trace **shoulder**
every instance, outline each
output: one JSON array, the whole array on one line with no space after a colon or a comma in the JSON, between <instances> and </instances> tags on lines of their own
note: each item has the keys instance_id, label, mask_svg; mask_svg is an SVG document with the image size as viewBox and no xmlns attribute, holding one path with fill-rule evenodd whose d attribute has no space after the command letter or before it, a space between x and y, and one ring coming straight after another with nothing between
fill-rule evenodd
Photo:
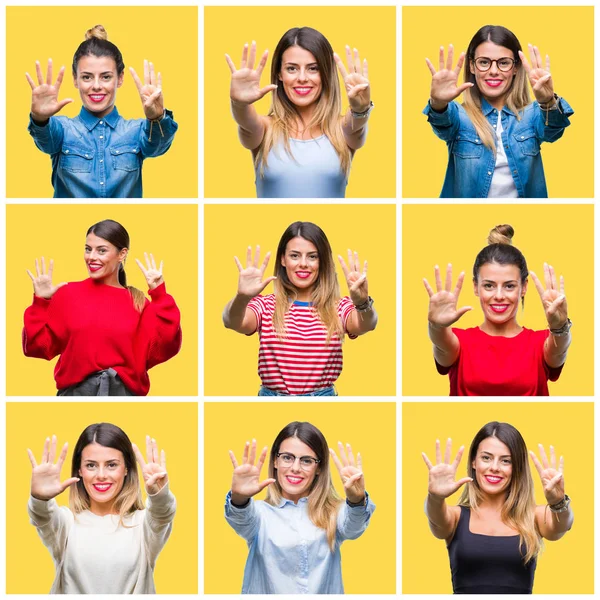
<instances>
[{"instance_id":1,"label":"shoulder","mask_svg":"<svg viewBox=\"0 0 600 600\"><path fill-rule=\"evenodd\" d=\"M531 341L544 342L550 333L549 329L537 330L532 330L525 327L524 326L522 334L524 340Z\"/></svg>"}]
</instances>

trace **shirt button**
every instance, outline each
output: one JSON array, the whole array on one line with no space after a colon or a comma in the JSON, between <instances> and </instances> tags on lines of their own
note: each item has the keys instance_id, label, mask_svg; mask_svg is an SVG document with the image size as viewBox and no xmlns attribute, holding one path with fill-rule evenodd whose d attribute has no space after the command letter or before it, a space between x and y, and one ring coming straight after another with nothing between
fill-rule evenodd
<instances>
[{"instance_id":1,"label":"shirt button","mask_svg":"<svg viewBox=\"0 0 600 600\"><path fill-rule=\"evenodd\" d=\"M459 136L458 134L457 139L460 139L460 135Z\"/></svg>"},{"instance_id":2,"label":"shirt button","mask_svg":"<svg viewBox=\"0 0 600 600\"><path fill-rule=\"evenodd\" d=\"M521 139L525 139L524 136L521 136Z\"/></svg>"},{"instance_id":3,"label":"shirt button","mask_svg":"<svg viewBox=\"0 0 600 600\"><path fill-rule=\"evenodd\" d=\"M98 137L101 139L103 139L103 136L101 135Z\"/></svg>"},{"instance_id":4,"label":"shirt button","mask_svg":"<svg viewBox=\"0 0 600 600\"><path fill-rule=\"evenodd\" d=\"M88 158L88 154L83 155L86 157L84 158Z\"/></svg>"},{"instance_id":5,"label":"shirt button","mask_svg":"<svg viewBox=\"0 0 600 600\"><path fill-rule=\"evenodd\" d=\"M117 150L114 152L117 154L119 154L119 151Z\"/></svg>"},{"instance_id":6,"label":"shirt button","mask_svg":"<svg viewBox=\"0 0 600 600\"><path fill-rule=\"evenodd\" d=\"M517 170L513 170L513 173L516 174L519 172Z\"/></svg>"},{"instance_id":7,"label":"shirt button","mask_svg":"<svg viewBox=\"0 0 600 600\"><path fill-rule=\"evenodd\" d=\"M99 159L101 160L98 162L103 163L103 159Z\"/></svg>"},{"instance_id":8,"label":"shirt button","mask_svg":"<svg viewBox=\"0 0 600 600\"><path fill-rule=\"evenodd\" d=\"M505 149L509 149L509 146L507 145L505 145Z\"/></svg>"},{"instance_id":9,"label":"shirt button","mask_svg":"<svg viewBox=\"0 0 600 600\"><path fill-rule=\"evenodd\" d=\"M492 175L492 172L488 171L488 175Z\"/></svg>"},{"instance_id":10,"label":"shirt button","mask_svg":"<svg viewBox=\"0 0 600 600\"><path fill-rule=\"evenodd\" d=\"M65 153L68 154L69 152L69 150L65 150Z\"/></svg>"},{"instance_id":11,"label":"shirt button","mask_svg":"<svg viewBox=\"0 0 600 600\"><path fill-rule=\"evenodd\" d=\"M99 124L102 125L103 123L103 121L100 121Z\"/></svg>"},{"instance_id":12,"label":"shirt button","mask_svg":"<svg viewBox=\"0 0 600 600\"><path fill-rule=\"evenodd\" d=\"M100 185L104 185L104 182L100 182Z\"/></svg>"}]
</instances>

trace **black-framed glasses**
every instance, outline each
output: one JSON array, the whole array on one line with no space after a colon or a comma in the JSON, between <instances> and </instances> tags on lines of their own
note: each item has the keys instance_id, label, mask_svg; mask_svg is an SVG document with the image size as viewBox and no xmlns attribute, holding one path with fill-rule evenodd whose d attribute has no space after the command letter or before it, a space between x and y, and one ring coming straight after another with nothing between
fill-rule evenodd
<instances>
[{"instance_id":1,"label":"black-framed glasses","mask_svg":"<svg viewBox=\"0 0 600 600\"><path fill-rule=\"evenodd\" d=\"M298 458L300 465L301 469L308 471L314 469L319 462L320 464L320 460L316 458L308 456L297 457L290 453L277 453L276 455L277 457L285 467L291 467L295 462Z\"/></svg>"},{"instance_id":2,"label":"black-framed glasses","mask_svg":"<svg viewBox=\"0 0 600 600\"><path fill-rule=\"evenodd\" d=\"M508 57L504 57L497 59L491 59L487 57L479 57L474 60L475 65L477 69L482 72L486 72L490 70L494 62L497 64L498 69L502 72L506 72L510 71L517 62L515 59Z\"/></svg>"}]
</instances>

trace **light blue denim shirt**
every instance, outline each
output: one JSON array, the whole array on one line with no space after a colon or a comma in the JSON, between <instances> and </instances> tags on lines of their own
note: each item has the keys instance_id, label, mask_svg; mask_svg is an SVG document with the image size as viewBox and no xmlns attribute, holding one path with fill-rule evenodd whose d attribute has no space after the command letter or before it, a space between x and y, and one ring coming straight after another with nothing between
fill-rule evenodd
<instances>
[{"instance_id":1,"label":"light blue denim shirt","mask_svg":"<svg viewBox=\"0 0 600 600\"><path fill-rule=\"evenodd\" d=\"M308 498L301 498L297 504L283 498L278 507L262 501L251 500L243 509L231 505L231 492L228 492L225 504L225 517L236 532L247 541L249 549L244 575L242 594L344 594L342 579L340 545L345 539L356 539L366 530L375 507L368 495L365 506L351 507L345 502L341 505L337 518L337 529L334 551L330 550L325 530L314 525L308 515Z\"/></svg>"},{"instance_id":2,"label":"light blue denim shirt","mask_svg":"<svg viewBox=\"0 0 600 600\"><path fill-rule=\"evenodd\" d=\"M520 120L505 106L501 111L502 139L510 170L520 198L544 198L548 197L540 149L541 142L554 142L562 136L565 128L570 124L569 117L575 113L566 101L560 97L557 110L543 111L535 101L520 112ZM424 111L436 135L448 144L449 162L440 198L487 198L495 166L496 156L480 139L473 124L462 106L453 101L449 104L444 112L435 112L428 103ZM492 127L496 129L499 111L482 98L482 111Z\"/></svg>"},{"instance_id":3,"label":"light blue denim shirt","mask_svg":"<svg viewBox=\"0 0 600 600\"><path fill-rule=\"evenodd\" d=\"M31 118L28 129L37 147L42 151L51 155L52 165L52 184L54 188L54 198L142 198L142 167L144 158L160 156L165 153L170 147L178 127L171 111L166 110L162 121L152 123L146 119L127 120L120 116L116 107L105 117L99 118L83 107L76 118L60 116L51 117L45 126L36 125Z\"/></svg>"}]
</instances>

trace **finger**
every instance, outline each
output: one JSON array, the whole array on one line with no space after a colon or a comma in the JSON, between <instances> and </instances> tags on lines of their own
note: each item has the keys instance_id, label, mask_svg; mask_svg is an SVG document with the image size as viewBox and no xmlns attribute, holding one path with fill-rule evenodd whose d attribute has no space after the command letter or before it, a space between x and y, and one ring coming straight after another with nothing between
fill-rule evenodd
<instances>
[{"instance_id":1,"label":"finger","mask_svg":"<svg viewBox=\"0 0 600 600\"><path fill-rule=\"evenodd\" d=\"M165 450L161 450L160 455L160 462L161 468L163 468L166 472L166 454Z\"/></svg>"},{"instance_id":2,"label":"finger","mask_svg":"<svg viewBox=\"0 0 600 600\"><path fill-rule=\"evenodd\" d=\"M248 462L248 458L250 443L248 440L245 444L245 445L242 458L242 464L247 464Z\"/></svg>"},{"instance_id":3,"label":"finger","mask_svg":"<svg viewBox=\"0 0 600 600\"><path fill-rule=\"evenodd\" d=\"M30 449L27 449L27 453L32 466L32 468L36 468L38 466L33 453Z\"/></svg>"},{"instance_id":4,"label":"finger","mask_svg":"<svg viewBox=\"0 0 600 600\"><path fill-rule=\"evenodd\" d=\"M358 48L354 48L354 66L355 72L360 73L361 71L361 62L359 57L359 53L357 49Z\"/></svg>"},{"instance_id":5,"label":"finger","mask_svg":"<svg viewBox=\"0 0 600 600\"><path fill-rule=\"evenodd\" d=\"M155 86L156 82L154 66L152 62L149 62L149 70L150 84Z\"/></svg>"},{"instance_id":6,"label":"finger","mask_svg":"<svg viewBox=\"0 0 600 600\"><path fill-rule=\"evenodd\" d=\"M254 465L255 460L256 456L256 446L257 444L255 439L253 439L250 447L249 460L249 464Z\"/></svg>"},{"instance_id":7,"label":"finger","mask_svg":"<svg viewBox=\"0 0 600 600\"><path fill-rule=\"evenodd\" d=\"M444 47L440 45L439 54L439 66L438 70L440 71L444 70L445 66L444 61Z\"/></svg>"},{"instance_id":8,"label":"finger","mask_svg":"<svg viewBox=\"0 0 600 600\"><path fill-rule=\"evenodd\" d=\"M267 254L266 254L260 269L261 273L261 275L263 275L267 267L271 256L271 252L267 252Z\"/></svg>"},{"instance_id":9,"label":"finger","mask_svg":"<svg viewBox=\"0 0 600 600\"><path fill-rule=\"evenodd\" d=\"M560 279L560 286L559 290L561 295L565 295L564 278L561 274Z\"/></svg>"},{"instance_id":10,"label":"finger","mask_svg":"<svg viewBox=\"0 0 600 600\"><path fill-rule=\"evenodd\" d=\"M351 447L350 443L346 443L346 447L349 463L352 466L356 466L355 458Z\"/></svg>"},{"instance_id":11,"label":"finger","mask_svg":"<svg viewBox=\"0 0 600 600\"><path fill-rule=\"evenodd\" d=\"M29 74L29 73L26 72L25 75L28 82L32 90L34 90L36 86L33 80Z\"/></svg>"},{"instance_id":12,"label":"finger","mask_svg":"<svg viewBox=\"0 0 600 600\"><path fill-rule=\"evenodd\" d=\"M465 271L461 272L457 280L457 282L456 286L454 290L454 294L457 301L461 291L465 276Z\"/></svg>"},{"instance_id":13,"label":"finger","mask_svg":"<svg viewBox=\"0 0 600 600\"><path fill-rule=\"evenodd\" d=\"M61 482L61 493L65 490L72 485L77 483L80 479L76 477L73 477Z\"/></svg>"},{"instance_id":14,"label":"finger","mask_svg":"<svg viewBox=\"0 0 600 600\"><path fill-rule=\"evenodd\" d=\"M450 71L452 70L452 66L454 53L454 49L453 44L449 44L446 64L446 68L449 72Z\"/></svg>"},{"instance_id":15,"label":"finger","mask_svg":"<svg viewBox=\"0 0 600 600\"><path fill-rule=\"evenodd\" d=\"M244 44L242 56L241 60L240 69L244 69L246 66L248 55L248 43Z\"/></svg>"},{"instance_id":16,"label":"finger","mask_svg":"<svg viewBox=\"0 0 600 600\"><path fill-rule=\"evenodd\" d=\"M262 282L259 292L260 293L266 288L268 284L277 279L277 277L275 276L271 276Z\"/></svg>"},{"instance_id":17,"label":"finger","mask_svg":"<svg viewBox=\"0 0 600 600\"><path fill-rule=\"evenodd\" d=\"M338 260L342 269L344 275L346 279L348 278L349 274L349 270L344 260L341 255L338 255Z\"/></svg>"},{"instance_id":18,"label":"finger","mask_svg":"<svg viewBox=\"0 0 600 600\"><path fill-rule=\"evenodd\" d=\"M63 446L57 462L57 466L59 470L61 469L66 458L67 453L68 449L68 442L66 442Z\"/></svg>"},{"instance_id":19,"label":"finger","mask_svg":"<svg viewBox=\"0 0 600 600\"><path fill-rule=\"evenodd\" d=\"M149 65L147 60L143 60L144 72L144 81L145 85L149 85L150 83Z\"/></svg>"},{"instance_id":20,"label":"finger","mask_svg":"<svg viewBox=\"0 0 600 600\"><path fill-rule=\"evenodd\" d=\"M150 95L144 103L144 106L149 107L153 105L156 101L162 94L162 89L157 89L154 93Z\"/></svg>"},{"instance_id":21,"label":"finger","mask_svg":"<svg viewBox=\"0 0 600 600\"><path fill-rule=\"evenodd\" d=\"M259 99L263 97L270 92L276 91L278 86L275 84L269 84L259 90Z\"/></svg>"},{"instance_id":22,"label":"finger","mask_svg":"<svg viewBox=\"0 0 600 600\"><path fill-rule=\"evenodd\" d=\"M364 477L364 474L361 472L351 476L345 483L344 486L347 489L351 487L358 480Z\"/></svg>"},{"instance_id":23,"label":"finger","mask_svg":"<svg viewBox=\"0 0 600 600\"><path fill-rule=\"evenodd\" d=\"M362 457L360 453L361 452L357 453L357 465L356 465L360 472L361 471L362 473Z\"/></svg>"},{"instance_id":24,"label":"finger","mask_svg":"<svg viewBox=\"0 0 600 600\"><path fill-rule=\"evenodd\" d=\"M360 272L360 262L358 254L359 253L355 251L354 254L354 269L356 272Z\"/></svg>"},{"instance_id":25,"label":"finger","mask_svg":"<svg viewBox=\"0 0 600 600\"><path fill-rule=\"evenodd\" d=\"M548 53L546 56L546 68L550 73L550 59Z\"/></svg>"},{"instance_id":26,"label":"finger","mask_svg":"<svg viewBox=\"0 0 600 600\"><path fill-rule=\"evenodd\" d=\"M57 112L61 110L62 110L63 107L73 102L73 99L69 98L67 98L57 103Z\"/></svg>"},{"instance_id":27,"label":"finger","mask_svg":"<svg viewBox=\"0 0 600 600\"><path fill-rule=\"evenodd\" d=\"M329 451L332 459L341 477L341 471L342 473L343 466L339 459L334 450L330 448Z\"/></svg>"},{"instance_id":28,"label":"finger","mask_svg":"<svg viewBox=\"0 0 600 600\"><path fill-rule=\"evenodd\" d=\"M266 487L271 484L276 482L276 480L274 479L268 479L261 482L259 484L259 491L261 491Z\"/></svg>"},{"instance_id":29,"label":"finger","mask_svg":"<svg viewBox=\"0 0 600 600\"><path fill-rule=\"evenodd\" d=\"M350 272L354 271L353 259L353 255L351 250L347 248L348 264L349 270Z\"/></svg>"},{"instance_id":30,"label":"finger","mask_svg":"<svg viewBox=\"0 0 600 600\"><path fill-rule=\"evenodd\" d=\"M436 73L436 71L433 65L429 59L427 57L425 60L428 67L433 77Z\"/></svg>"},{"instance_id":31,"label":"finger","mask_svg":"<svg viewBox=\"0 0 600 600\"><path fill-rule=\"evenodd\" d=\"M27 269L26 270L26 271L32 281L36 280L35 279L32 273Z\"/></svg>"},{"instance_id":32,"label":"finger","mask_svg":"<svg viewBox=\"0 0 600 600\"><path fill-rule=\"evenodd\" d=\"M42 273L44 276L47 272L46 273L45 257L42 257L41 261L42 267Z\"/></svg>"},{"instance_id":33,"label":"finger","mask_svg":"<svg viewBox=\"0 0 600 600\"><path fill-rule=\"evenodd\" d=\"M138 266L144 275L145 276L147 275L147 271L145 267L143 265L140 260L136 258L135 261Z\"/></svg>"},{"instance_id":34,"label":"finger","mask_svg":"<svg viewBox=\"0 0 600 600\"><path fill-rule=\"evenodd\" d=\"M445 286L445 291L450 292L452 287L452 264L448 263L447 268Z\"/></svg>"},{"instance_id":35,"label":"finger","mask_svg":"<svg viewBox=\"0 0 600 600\"><path fill-rule=\"evenodd\" d=\"M551 280L552 285L552 289L557 290L558 286L554 269L552 265L549 265L550 280Z\"/></svg>"},{"instance_id":36,"label":"finger","mask_svg":"<svg viewBox=\"0 0 600 600\"><path fill-rule=\"evenodd\" d=\"M557 475L550 480L546 489L549 491L554 489L557 484L563 479L563 475L562 473L558 473Z\"/></svg>"},{"instance_id":37,"label":"finger","mask_svg":"<svg viewBox=\"0 0 600 600\"><path fill-rule=\"evenodd\" d=\"M456 486L456 490L455 491L457 490L465 484L473 481L473 479L469 477L465 477L467 478L463 478L455 482Z\"/></svg>"},{"instance_id":38,"label":"finger","mask_svg":"<svg viewBox=\"0 0 600 600\"><path fill-rule=\"evenodd\" d=\"M129 70L133 78L139 93L141 94L141 92L143 85L136 72L133 67L129 67Z\"/></svg>"},{"instance_id":39,"label":"finger","mask_svg":"<svg viewBox=\"0 0 600 600\"><path fill-rule=\"evenodd\" d=\"M529 451L529 454L540 477L542 476L543 468L536 455L533 451Z\"/></svg>"},{"instance_id":40,"label":"finger","mask_svg":"<svg viewBox=\"0 0 600 600\"><path fill-rule=\"evenodd\" d=\"M258 244L256 247L254 258L253 266L256 268L258 268L258 264L260 259L260 247Z\"/></svg>"},{"instance_id":41,"label":"finger","mask_svg":"<svg viewBox=\"0 0 600 600\"><path fill-rule=\"evenodd\" d=\"M536 59L537 68L542 68L542 61L541 54L538 47L537 46L533 46L533 48Z\"/></svg>"},{"instance_id":42,"label":"finger","mask_svg":"<svg viewBox=\"0 0 600 600\"><path fill-rule=\"evenodd\" d=\"M43 85L43 77L40 64L39 61L36 61L36 71L38 82L39 86Z\"/></svg>"},{"instance_id":43,"label":"finger","mask_svg":"<svg viewBox=\"0 0 600 600\"><path fill-rule=\"evenodd\" d=\"M363 61L363 75L367 80L368 78L368 63L366 57Z\"/></svg>"},{"instance_id":44,"label":"finger","mask_svg":"<svg viewBox=\"0 0 600 600\"><path fill-rule=\"evenodd\" d=\"M519 51L518 54L522 64L527 74L528 76L531 70L531 67L525 55L522 51Z\"/></svg>"},{"instance_id":45,"label":"finger","mask_svg":"<svg viewBox=\"0 0 600 600\"><path fill-rule=\"evenodd\" d=\"M148 272L151 268L151 266L148 254L145 251L144 253L144 257L146 264L146 265Z\"/></svg>"},{"instance_id":46,"label":"finger","mask_svg":"<svg viewBox=\"0 0 600 600\"><path fill-rule=\"evenodd\" d=\"M52 85L53 65L52 59L50 57L48 60L47 68L46 81L47 85Z\"/></svg>"},{"instance_id":47,"label":"finger","mask_svg":"<svg viewBox=\"0 0 600 600\"><path fill-rule=\"evenodd\" d=\"M474 86L474 84L470 82L467 82L457 87L459 94L463 93L466 90Z\"/></svg>"},{"instance_id":48,"label":"finger","mask_svg":"<svg viewBox=\"0 0 600 600\"><path fill-rule=\"evenodd\" d=\"M163 260L161 260L158 270L161 275L162 275L163 271Z\"/></svg>"},{"instance_id":49,"label":"finger","mask_svg":"<svg viewBox=\"0 0 600 600\"><path fill-rule=\"evenodd\" d=\"M422 457L425 463L429 470L433 469L433 465L424 452L422 452Z\"/></svg>"},{"instance_id":50,"label":"finger","mask_svg":"<svg viewBox=\"0 0 600 600\"><path fill-rule=\"evenodd\" d=\"M538 444L539 449L541 458L542 460L542 464L546 469L549 468L549 462L543 445L542 444Z\"/></svg>"},{"instance_id":51,"label":"finger","mask_svg":"<svg viewBox=\"0 0 600 600\"><path fill-rule=\"evenodd\" d=\"M151 439L149 435L146 435L146 459L148 463L153 462L152 459L152 443Z\"/></svg>"},{"instance_id":52,"label":"finger","mask_svg":"<svg viewBox=\"0 0 600 600\"><path fill-rule=\"evenodd\" d=\"M51 441L49 455L48 459L50 463L54 463L55 457L56 457L56 453L57 439L55 435L53 435Z\"/></svg>"},{"instance_id":53,"label":"finger","mask_svg":"<svg viewBox=\"0 0 600 600\"><path fill-rule=\"evenodd\" d=\"M435 265L434 270L436 282L436 291L441 293L442 289L442 283L439 265Z\"/></svg>"},{"instance_id":54,"label":"finger","mask_svg":"<svg viewBox=\"0 0 600 600\"><path fill-rule=\"evenodd\" d=\"M150 257L151 265L154 270L158 270L156 268L156 263L154 257L152 253L150 253Z\"/></svg>"},{"instance_id":55,"label":"finger","mask_svg":"<svg viewBox=\"0 0 600 600\"><path fill-rule=\"evenodd\" d=\"M535 53L532 44L528 44L529 56L531 61L531 65L533 69L537 68L537 63Z\"/></svg>"},{"instance_id":56,"label":"finger","mask_svg":"<svg viewBox=\"0 0 600 600\"><path fill-rule=\"evenodd\" d=\"M445 450L444 461L445 464L450 464L451 460L451 454L452 442L451 438L448 438L447 441Z\"/></svg>"},{"instance_id":57,"label":"finger","mask_svg":"<svg viewBox=\"0 0 600 600\"><path fill-rule=\"evenodd\" d=\"M559 460L559 465L558 469L561 474L564 473L564 459L562 455Z\"/></svg>"},{"instance_id":58,"label":"finger","mask_svg":"<svg viewBox=\"0 0 600 600\"><path fill-rule=\"evenodd\" d=\"M530 271L529 274L530 275L541 298L543 298L544 290L542 285L540 281L534 272Z\"/></svg>"},{"instance_id":59,"label":"finger","mask_svg":"<svg viewBox=\"0 0 600 600\"><path fill-rule=\"evenodd\" d=\"M234 469L238 467L239 465L235 456L234 452L231 450L229 450L228 453Z\"/></svg>"},{"instance_id":60,"label":"finger","mask_svg":"<svg viewBox=\"0 0 600 600\"><path fill-rule=\"evenodd\" d=\"M457 314L459 318L465 314L467 312L471 311L472 309L472 307L470 306L467 306L463 307L459 308L461 309L457 309Z\"/></svg>"},{"instance_id":61,"label":"finger","mask_svg":"<svg viewBox=\"0 0 600 600\"><path fill-rule=\"evenodd\" d=\"M342 60L341 59L337 53L334 53L334 59L339 71L341 76L344 80L347 78L348 74Z\"/></svg>"},{"instance_id":62,"label":"finger","mask_svg":"<svg viewBox=\"0 0 600 600\"><path fill-rule=\"evenodd\" d=\"M48 461L50 443L50 439L48 436L45 440L43 449L42 458L42 463L47 463Z\"/></svg>"},{"instance_id":63,"label":"finger","mask_svg":"<svg viewBox=\"0 0 600 600\"><path fill-rule=\"evenodd\" d=\"M363 276L366 278L367 275L368 265L367 261L365 259L364 263L363 272Z\"/></svg>"},{"instance_id":64,"label":"finger","mask_svg":"<svg viewBox=\"0 0 600 600\"><path fill-rule=\"evenodd\" d=\"M458 452L452 465L455 471L458 470L458 467L462 458L464 451L464 446L461 446Z\"/></svg>"},{"instance_id":65,"label":"finger","mask_svg":"<svg viewBox=\"0 0 600 600\"><path fill-rule=\"evenodd\" d=\"M268 57L269 51L267 50L266 49L261 57L260 61L256 70L259 76L261 75L266 65Z\"/></svg>"},{"instance_id":66,"label":"finger","mask_svg":"<svg viewBox=\"0 0 600 600\"><path fill-rule=\"evenodd\" d=\"M167 476L167 472L160 472L151 476L146 482L146 487L148 488L152 488L159 480L163 479Z\"/></svg>"},{"instance_id":67,"label":"finger","mask_svg":"<svg viewBox=\"0 0 600 600\"><path fill-rule=\"evenodd\" d=\"M48 272L48 276L52 279L54 264L54 263L53 259L50 259Z\"/></svg>"},{"instance_id":68,"label":"finger","mask_svg":"<svg viewBox=\"0 0 600 600\"><path fill-rule=\"evenodd\" d=\"M136 444L132 443L132 448L137 461L143 471L146 467L146 463L144 459L142 454Z\"/></svg>"},{"instance_id":69,"label":"finger","mask_svg":"<svg viewBox=\"0 0 600 600\"><path fill-rule=\"evenodd\" d=\"M157 79L157 87L160 89L162 89L162 76L160 72L158 72Z\"/></svg>"},{"instance_id":70,"label":"finger","mask_svg":"<svg viewBox=\"0 0 600 600\"><path fill-rule=\"evenodd\" d=\"M547 74L539 79L537 81L533 87L533 90L538 91L543 88L546 83L552 78L551 74Z\"/></svg>"},{"instance_id":71,"label":"finger","mask_svg":"<svg viewBox=\"0 0 600 600\"><path fill-rule=\"evenodd\" d=\"M266 459L267 453L268 448L265 446L262 451L259 457L258 461L257 466L259 472L259 474L262 469L263 466Z\"/></svg>"},{"instance_id":72,"label":"finger","mask_svg":"<svg viewBox=\"0 0 600 600\"><path fill-rule=\"evenodd\" d=\"M551 468L556 469L556 457L554 448L551 444L550 447L550 464Z\"/></svg>"},{"instance_id":73,"label":"finger","mask_svg":"<svg viewBox=\"0 0 600 600\"><path fill-rule=\"evenodd\" d=\"M251 266L252 262L252 247L250 246L248 246L247 251L246 264L246 268L248 268Z\"/></svg>"},{"instance_id":74,"label":"finger","mask_svg":"<svg viewBox=\"0 0 600 600\"><path fill-rule=\"evenodd\" d=\"M240 272L244 269L243 268L237 256L234 256L234 260L238 269L239 273Z\"/></svg>"},{"instance_id":75,"label":"finger","mask_svg":"<svg viewBox=\"0 0 600 600\"><path fill-rule=\"evenodd\" d=\"M152 440L152 462L159 464L159 456L158 445L155 439L153 437Z\"/></svg>"},{"instance_id":76,"label":"finger","mask_svg":"<svg viewBox=\"0 0 600 600\"><path fill-rule=\"evenodd\" d=\"M438 464L438 465L442 463L441 450L440 440L438 438L436 441L436 464Z\"/></svg>"},{"instance_id":77,"label":"finger","mask_svg":"<svg viewBox=\"0 0 600 600\"><path fill-rule=\"evenodd\" d=\"M255 62L256 58L256 42L252 41L250 48L250 50L248 62L247 67L251 69L255 68L254 67Z\"/></svg>"},{"instance_id":78,"label":"finger","mask_svg":"<svg viewBox=\"0 0 600 600\"><path fill-rule=\"evenodd\" d=\"M427 279L424 278L423 281L425 287L427 291L430 298L434 295L433 289L431 287L427 280Z\"/></svg>"},{"instance_id":79,"label":"finger","mask_svg":"<svg viewBox=\"0 0 600 600\"><path fill-rule=\"evenodd\" d=\"M340 459L343 465L345 466L349 466L348 458L345 451L344 447L341 441L338 441L338 446L340 455Z\"/></svg>"},{"instance_id":80,"label":"finger","mask_svg":"<svg viewBox=\"0 0 600 600\"><path fill-rule=\"evenodd\" d=\"M36 277L40 278L39 263L37 257L35 260L36 273Z\"/></svg>"},{"instance_id":81,"label":"finger","mask_svg":"<svg viewBox=\"0 0 600 600\"><path fill-rule=\"evenodd\" d=\"M353 74L354 70L351 51L350 47L346 44L345 48L347 63L349 72Z\"/></svg>"},{"instance_id":82,"label":"finger","mask_svg":"<svg viewBox=\"0 0 600 600\"><path fill-rule=\"evenodd\" d=\"M465 60L465 56L466 56L464 52L461 52L458 59L457 64L454 70L454 73L458 76L463 66Z\"/></svg>"}]
</instances>

